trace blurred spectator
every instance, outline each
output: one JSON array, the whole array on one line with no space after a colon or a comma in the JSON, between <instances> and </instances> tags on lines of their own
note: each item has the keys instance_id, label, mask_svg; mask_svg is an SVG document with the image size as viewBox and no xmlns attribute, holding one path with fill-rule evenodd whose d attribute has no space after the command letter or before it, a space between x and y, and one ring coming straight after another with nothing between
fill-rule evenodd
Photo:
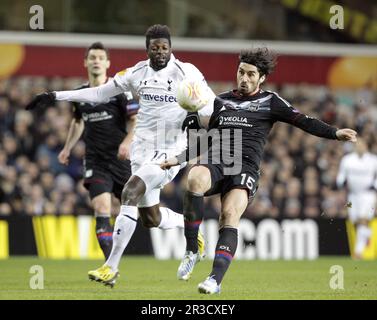
<instances>
[{"instance_id":1,"label":"blurred spectator","mask_svg":"<svg viewBox=\"0 0 377 320\"><path fill-rule=\"evenodd\" d=\"M15 165L15 162L18 155L18 151L17 140L12 133L8 132L7 132L3 134L2 141L2 145L7 156L7 164L10 165Z\"/></svg>"},{"instance_id":2,"label":"blurred spectator","mask_svg":"<svg viewBox=\"0 0 377 320\"><path fill-rule=\"evenodd\" d=\"M300 217L301 209L301 203L298 198L292 197L288 197L286 201L286 204L284 209L284 213L285 217L292 218L298 218Z\"/></svg>"},{"instance_id":3,"label":"blurred spectator","mask_svg":"<svg viewBox=\"0 0 377 320\"><path fill-rule=\"evenodd\" d=\"M44 166L50 169L53 173L57 174L64 171L64 167L59 162L57 158L58 155L63 146L59 144L58 138L56 134L51 133L47 135L45 140L45 144L41 144L38 148L36 154L36 158L38 162L42 162Z\"/></svg>"},{"instance_id":4,"label":"blurred spectator","mask_svg":"<svg viewBox=\"0 0 377 320\"><path fill-rule=\"evenodd\" d=\"M0 133L2 134L5 132L9 131L13 128L14 116L14 112L15 111L11 110L10 103L9 99L5 96L0 96Z\"/></svg>"},{"instance_id":5,"label":"blurred spectator","mask_svg":"<svg viewBox=\"0 0 377 320\"><path fill-rule=\"evenodd\" d=\"M35 183L31 187L30 191L24 199L24 203L27 215L40 215L44 214L44 206L46 202L46 199L43 193L43 189L42 188L39 184Z\"/></svg>"},{"instance_id":6,"label":"blurred spectator","mask_svg":"<svg viewBox=\"0 0 377 320\"><path fill-rule=\"evenodd\" d=\"M33 120L31 113L24 110L20 110L16 112L15 120L14 131L18 141L18 149L20 154L28 156L29 158L33 156L35 146L33 137L30 133L30 126Z\"/></svg>"}]
</instances>

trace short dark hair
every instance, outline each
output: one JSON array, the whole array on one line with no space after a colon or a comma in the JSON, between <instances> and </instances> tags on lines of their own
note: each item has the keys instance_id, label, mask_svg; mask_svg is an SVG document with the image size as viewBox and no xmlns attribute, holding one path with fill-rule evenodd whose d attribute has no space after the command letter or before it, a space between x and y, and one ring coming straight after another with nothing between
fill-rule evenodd
<instances>
[{"instance_id":1,"label":"short dark hair","mask_svg":"<svg viewBox=\"0 0 377 320\"><path fill-rule=\"evenodd\" d=\"M263 48L259 48L248 50L242 50L239 56L239 63L243 62L249 64L256 66L260 75L268 75L272 73L277 63L277 55L266 47L261 47Z\"/></svg>"},{"instance_id":2,"label":"short dark hair","mask_svg":"<svg viewBox=\"0 0 377 320\"><path fill-rule=\"evenodd\" d=\"M87 49L85 55L85 60L88 57L89 51L93 49L96 50L102 50L106 52L107 58L108 60L110 57L109 52L107 48L104 46L102 42L93 42Z\"/></svg>"},{"instance_id":3,"label":"short dark hair","mask_svg":"<svg viewBox=\"0 0 377 320\"><path fill-rule=\"evenodd\" d=\"M166 39L169 41L169 44L171 47L170 31L169 27L165 25L155 24L148 28L145 35L146 37L146 48L148 49L150 42L151 39L165 38Z\"/></svg>"}]
</instances>

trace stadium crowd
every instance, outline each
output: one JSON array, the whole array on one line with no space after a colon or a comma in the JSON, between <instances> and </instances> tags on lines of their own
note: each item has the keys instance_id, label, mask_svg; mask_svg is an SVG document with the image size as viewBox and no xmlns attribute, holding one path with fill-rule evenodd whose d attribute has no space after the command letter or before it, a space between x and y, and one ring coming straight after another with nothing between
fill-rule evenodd
<instances>
[{"instance_id":1,"label":"stadium crowd","mask_svg":"<svg viewBox=\"0 0 377 320\"><path fill-rule=\"evenodd\" d=\"M44 91L68 89L76 87L86 81L78 78L39 78L17 77L0 81L0 215L40 215L44 214L67 215L93 214L87 192L82 183L82 160L85 150L84 142L79 142L73 150L68 167L59 163L57 157L63 147L72 117L71 109L64 101L46 110L32 113L23 109L33 95ZM275 125L267 143L259 187L256 198L244 215L251 218L264 217L282 218L287 217L333 218L346 216L346 207L347 203L345 190L336 190L335 183L340 158L353 149L351 144L317 138L291 126L279 123ZM374 133L377 128L377 97L372 89L364 88L356 92L332 91L325 87L303 85L296 86L265 87L277 91L302 112L336 126L353 128L369 142L371 152L377 153L377 139ZM175 211L182 212L182 188L184 184L184 173L181 173L174 182L166 186L162 193L162 202ZM215 196L206 199L206 217L217 218L220 206L219 198ZM232 83L209 83L216 93L227 90L231 87ZM113 209L114 215L118 210L116 204Z\"/></svg>"}]
</instances>

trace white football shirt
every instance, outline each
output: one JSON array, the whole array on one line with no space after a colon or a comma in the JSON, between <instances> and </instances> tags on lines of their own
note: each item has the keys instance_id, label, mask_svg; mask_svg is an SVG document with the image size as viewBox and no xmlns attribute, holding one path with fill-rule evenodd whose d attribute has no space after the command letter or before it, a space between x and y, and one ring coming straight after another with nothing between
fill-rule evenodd
<instances>
[{"instance_id":1,"label":"white football shirt","mask_svg":"<svg viewBox=\"0 0 377 320\"><path fill-rule=\"evenodd\" d=\"M377 156L372 154L368 152L360 156L355 152L349 154L344 156L341 161L339 171L337 177L337 184L340 188L346 181L348 189L352 193L357 193L362 192L368 190L372 187L377 187L377 181L376 183L377 173Z\"/></svg>"},{"instance_id":2,"label":"white football shirt","mask_svg":"<svg viewBox=\"0 0 377 320\"><path fill-rule=\"evenodd\" d=\"M215 96L212 90L208 87L202 74L195 66L189 63L184 63L175 58L173 53L166 67L160 70L156 71L150 66L150 60L141 61L134 66L116 74L113 82L124 91L133 91L139 96L139 110L137 116L137 121L135 131L135 136L154 144L154 149L176 149L179 151L184 150L186 146L186 136L181 127L187 113L177 102L176 93L179 82L186 78L204 82L211 98L206 106L199 111L199 116L211 116L213 109L213 103Z\"/></svg>"}]
</instances>

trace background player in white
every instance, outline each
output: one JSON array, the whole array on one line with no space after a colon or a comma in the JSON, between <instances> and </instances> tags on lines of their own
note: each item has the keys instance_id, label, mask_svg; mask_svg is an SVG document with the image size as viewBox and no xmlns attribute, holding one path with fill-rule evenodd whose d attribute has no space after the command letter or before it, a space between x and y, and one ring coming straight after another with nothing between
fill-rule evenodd
<instances>
[{"instance_id":1,"label":"background player in white","mask_svg":"<svg viewBox=\"0 0 377 320\"><path fill-rule=\"evenodd\" d=\"M139 97L139 108L133 142L131 148L131 157L132 175L122 192L122 207L114 225L113 247L109 258L101 268L88 272L91 278L109 285L113 285L118 274L118 267L121 256L135 229L138 215L138 210L144 226L166 229L178 227L184 228L183 215L176 213L169 209L159 207L160 189L174 178L181 167L174 167L168 170L164 170L159 167L160 163L178 153L186 148L186 135L181 126L188 113L178 105L176 97L176 90L180 81L187 78L205 82L203 75L196 67L189 63L183 63L176 59L172 53L169 27L160 25L153 25L146 31L146 44L147 54L149 59L138 63L133 67L118 73L113 80L99 87L79 90L44 93L35 97L26 108L31 110L37 106L50 103L56 100L64 100L82 102L106 102L112 97L126 91L134 91ZM212 113L215 94L208 88L209 93L213 99L209 99L208 105L203 108L199 112L201 116L208 116Z\"/></svg>"},{"instance_id":2,"label":"background player in white","mask_svg":"<svg viewBox=\"0 0 377 320\"><path fill-rule=\"evenodd\" d=\"M354 249L354 259L361 259L364 250L367 244L372 232L369 227L369 221L374 217L376 209L377 167L377 156L368 152L368 147L366 141L359 138L355 146L355 151L344 156L341 161L337 178L337 184L338 188L346 186L348 193L348 200L350 204L348 210L349 218L356 227L356 243Z\"/></svg>"}]
</instances>

